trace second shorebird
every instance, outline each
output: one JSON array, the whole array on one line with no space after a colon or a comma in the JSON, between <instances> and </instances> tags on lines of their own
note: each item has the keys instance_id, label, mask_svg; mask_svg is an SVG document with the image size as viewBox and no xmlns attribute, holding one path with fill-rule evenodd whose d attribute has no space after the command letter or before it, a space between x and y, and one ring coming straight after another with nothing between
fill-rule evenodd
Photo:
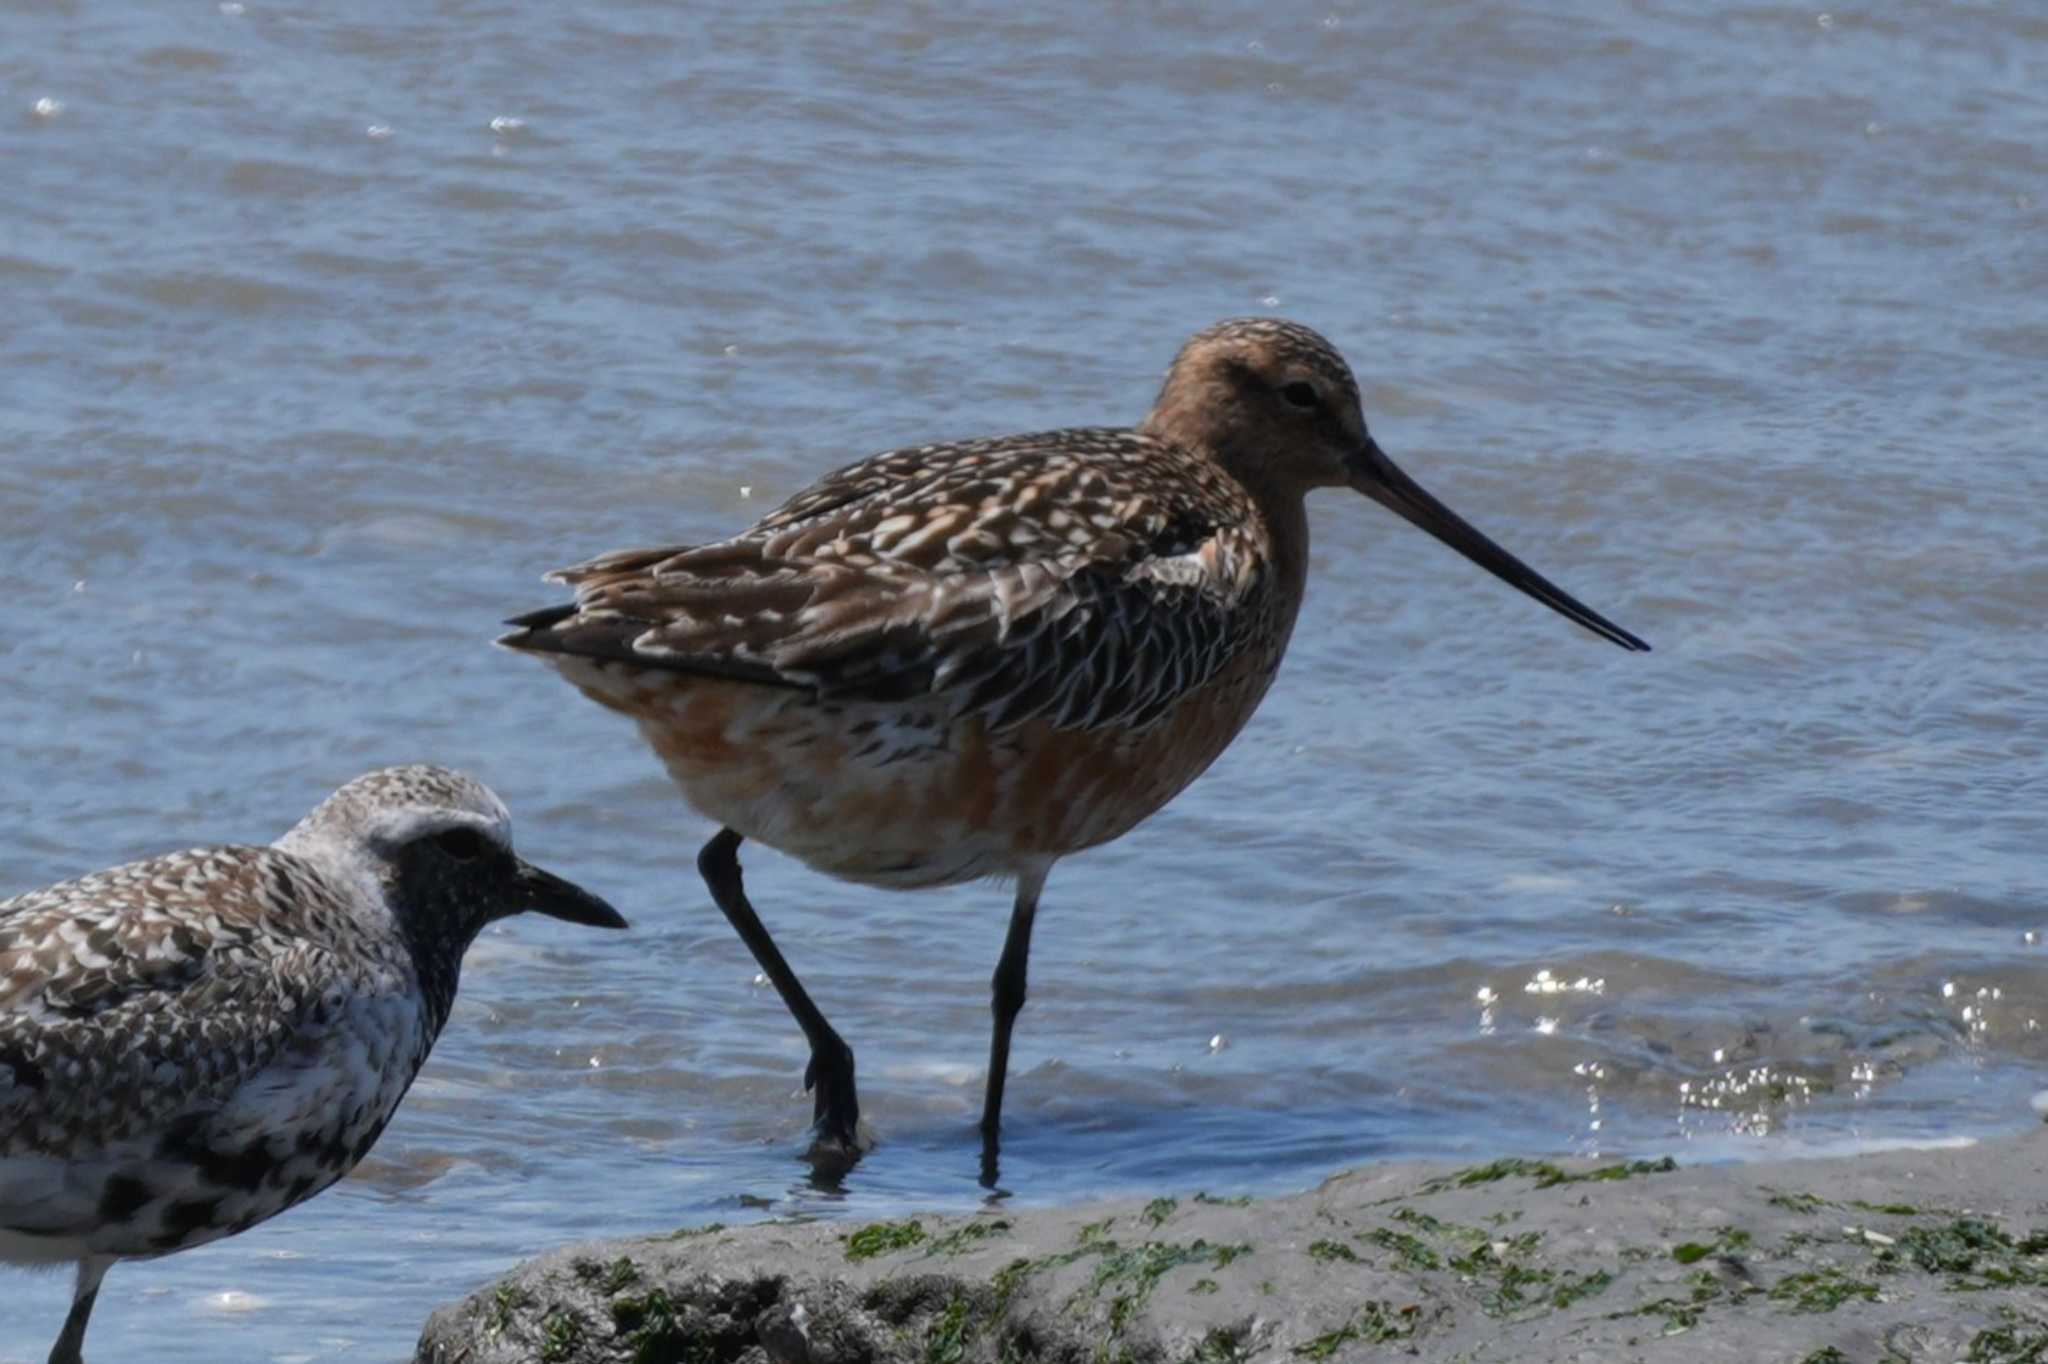
<instances>
[{"instance_id":1,"label":"second shorebird","mask_svg":"<svg viewBox=\"0 0 2048 1364\"><path fill-rule=\"evenodd\" d=\"M526 910L593 927L623 928L626 922L602 900L514 855L505 805L477 780L443 768L420 765L375 771L345 784L272 846L206 846L126 864L0 902L0 1263L77 1265L73 1302L48 1364L81 1364L83 1339L102 1278L115 1261L162 1256L241 1232L313 1196L350 1172L377 1140L426 1058L452 1008L464 951L487 923Z\"/></svg>"},{"instance_id":2,"label":"second shorebird","mask_svg":"<svg viewBox=\"0 0 2048 1364\"><path fill-rule=\"evenodd\" d=\"M889 451L830 474L739 535L715 543L619 551L551 575L574 588L575 602L519 617L503 644L542 654L591 698L635 719L691 805L723 827L698 856L706 883L807 1036L819 1154L858 1150L853 1053L806 994L744 895L736 850L751 836L837 878L892 888L927 888L991 876L1016 879L1014 912L993 982L994 1027L982 1122L985 1179L992 1181L1012 1025L1024 1001L1030 936L1041 889L1058 858L1121 836L1163 806L1218 757L1251 715L1276 674L1302 601L1309 550L1306 493L1348 486L1381 503L1527 594L1628 650L1648 648L1488 540L1395 467L1369 436L1351 371L1323 336L1286 320L1238 319L1210 326L1183 345L1149 414L1136 429L1072 429Z\"/></svg>"}]
</instances>

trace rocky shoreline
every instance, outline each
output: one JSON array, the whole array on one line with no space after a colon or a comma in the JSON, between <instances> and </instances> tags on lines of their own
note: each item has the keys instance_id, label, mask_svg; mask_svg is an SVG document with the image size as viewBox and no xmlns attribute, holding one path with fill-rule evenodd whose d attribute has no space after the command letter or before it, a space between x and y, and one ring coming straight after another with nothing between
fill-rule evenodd
<instances>
[{"instance_id":1,"label":"rocky shoreline","mask_svg":"<svg viewBox=\"0 0 2048 1364\"><path fill-rule=\"evenodd\" d=\"M1373 1359L1564 1361L1669 1360L1857 1364L1896 1360L2015 1364L2048 1362L2048 1131L1963 1146L1742 1165L1688 1167L1666 1160L1602 1163L1508 1159L1484 1165L1383 1164L1338 1175L1310 1192L1270 1199L1163 1198L851 1224L819 1221L685 1229L664 1237L584 1243L544 1255L432 1316L419 1342L416 1364L976 1364L1160 1364Z\"/></svg>"}]
</instances>

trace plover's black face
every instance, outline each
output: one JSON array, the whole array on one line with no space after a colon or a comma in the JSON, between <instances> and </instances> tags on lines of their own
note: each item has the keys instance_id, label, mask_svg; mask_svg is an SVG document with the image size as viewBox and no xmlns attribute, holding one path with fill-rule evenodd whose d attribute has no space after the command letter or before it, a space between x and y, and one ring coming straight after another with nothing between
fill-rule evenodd
<instances>
[{"instance_id":1,"label":"plover's black face","mask_svg":"<svg viewBox=\"0 0 2048 1364\"><path fill-rule=\"evenodd\" d=\"M479 819L454 812L426 812L394 841L379 845L393 911L419 936L446 937L465 945L488 921L520 911L515 884L520 863L498 829Z\"/></svg>"},{"instance_id":2,"label":"plover's black face","mask_svg":"<svg viewBox=\"0 0 2048 1364\"><path fill-rule=\"evenodd\" d=\"M429 811L405 823L396 837L378 842L394 912L417 936L450 938L465 945L489 921L530 911L589 926L625 927L623 919L602 900L516 856L501 825L465 812Z\"/></svg>"},{"instance_id":3,"label":"plover's black face","mask_svg":"<svg viewBox=\"0 0 2048 1364\"><path fill-rule=\"evenodd\" d=\"M392 913L416 943L458 955L489 921L529 910L592 927L625 927L625 921L601 899L519 858L512 848L509 813L489 788L462 774L428 765L383 769L346 784L280 841L280 846L376 884Z\"/></svg>"}]
</instances>

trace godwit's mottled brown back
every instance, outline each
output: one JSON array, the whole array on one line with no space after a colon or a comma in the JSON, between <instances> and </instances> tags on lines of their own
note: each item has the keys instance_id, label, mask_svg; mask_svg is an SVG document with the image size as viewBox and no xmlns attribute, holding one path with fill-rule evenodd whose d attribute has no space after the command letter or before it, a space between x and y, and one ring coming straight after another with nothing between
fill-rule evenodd
<instances>
[{"instance_id":1,"label":"godwit's mottled brown back","mask_svg":"<svg viewBox=\"0 0 2048 1364\"><path fill-rule=\"evenodd\" d=\"M1083 428L889 451L829 475L744 532L713 544L618 552L553 575L575 588L575 602L518 618L504 644L545 655L587 695L634 718L692 805L725 826L698 858L715 899L755 954L810 1040L820 1151L857 1149L852 1053L811 1002L744 896L737 857L740 839L754 836L836 877L892 887L932 886L1002 872L1019 880L1009 938L994 983L996 1023L983 1121L986 1180L991 1180L1011 1021L1022 1004L1030 928L1045 875L1057 858L1119 836L1159 809L1221 753L1257 707L1279 666L1302 598L1308 551L1307 493L1347 485L1375 499L1532 596L1627 649L1646 647L1496 546L1396 469L1367 434L1355 379L1328 341L1294 322L1242 318L1205 329L1180 349L1149 415L1134 430Z\"/></svg>"},{"instance_id":2,"label":"godwit's mottled brown back","mask_svg":"<svg viewBox=\"0 0 2048 1364\"><path fill-rule=\"evenodd\" d=\"M1282 597L1267 525L1247 491L1210 460L1131 430L1076 429L887 452L830 474L736 537L708 545L617 552L552 575L576 588L576 604L522 618L516 645L666 671L801 688L826 701L904 702L929 697L999 733L1041 716L1057 728L1145 727L1216 675L1254 634L1285 628L1293 609Z\"/></svg>"}]
</instances>

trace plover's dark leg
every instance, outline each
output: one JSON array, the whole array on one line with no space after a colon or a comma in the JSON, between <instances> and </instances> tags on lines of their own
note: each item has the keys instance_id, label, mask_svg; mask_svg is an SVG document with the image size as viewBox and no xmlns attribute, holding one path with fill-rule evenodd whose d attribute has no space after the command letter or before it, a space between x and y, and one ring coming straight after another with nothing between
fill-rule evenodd
<instances>
[{"instance_id":1,"label":"plover's dark leg","mask_svg":"<svg viewBox=\"0 0 2048 1364\"><path fill-rule=\"evenodd\" d=\"M992 979L992 1008L994 1022L981 1128L983 1139L982 1183L992 1187L995 1180L1002 1104L1014 1021L1025 1001L1030 940L1038 902L1050 866L1027 868L1020 874L1014 906L1002 953Z\"/></svg>"},{"instance_id":2,"label":"plover's dark leg","mask_svg":"<svg viewBox=\"0 0 2048 1364\"><path fill-rule=\"evenodd\" d=\"M859 1109L855 1084L853 1052L815 1006L764 927L745 895L737 852L743 836L729 828L721 830L700 850L698 867L719 907L744 941L808 1039L812 1053L805 1075L806 1088L814 1094L815 1152L840 1156L856 1156Z\"/></svg>"},{"instance_id":3,"label":"plover's dark leg","mask_svg":"<svg viewBox=\"0 0 2048 1364\"><path fill-rule=\"evenodd\" d=\"M48 1364L82 1364L82 1344L90 1315L102 1278L115 1261L115 1257L89 1256L78 1262L72 1305L60 1334L48 1357Z\"/></svg>"}]
</instances>

